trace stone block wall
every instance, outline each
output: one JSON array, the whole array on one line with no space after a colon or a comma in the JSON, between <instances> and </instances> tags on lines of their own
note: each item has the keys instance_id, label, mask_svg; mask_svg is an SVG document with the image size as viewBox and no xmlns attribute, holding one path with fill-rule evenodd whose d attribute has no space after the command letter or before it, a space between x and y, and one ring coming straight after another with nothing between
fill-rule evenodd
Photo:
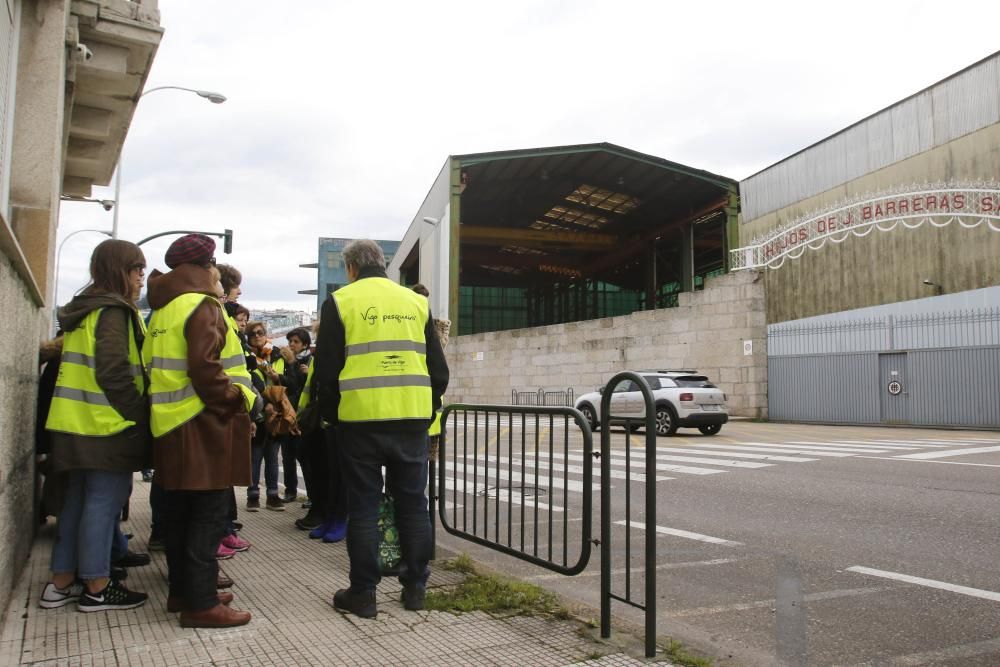
<instances>
[{"instance_id":1,"label":"stone block wall","mask_svg":"<svg viewBox=\"0 0 1000 667\"><path fill-rule=\"evenodd\" d=\"M0 253L0 310L4 323L0 330L0 345L6 352L0 359L0 574L0 610L6 607L12 587L29 554L34 533L34 430L38 372L38 344L42 317L25 284L6 255Z\"/></svg>"},{"instance_id":2,"label":"stone block wall","mask_svg":"<svg viewBox=\"0 0 1000 667\"><path fill-rule=\"evenodd\" d=\"M512 390L527 391L573 388L576 397L606 383L617 371L649 369L696 369L717 383L728 395L730 414L755 418L767 418L766 384L767 378L765 298L760 274L745 271L708 279L703 291L680 294L679 307L637 312L630 315L539 327L452 337L447 350L451 378L446 401L485 404L510 404ZM752 341L752 355L744 355L744 341Z\"/></svg>"}]
</instances>

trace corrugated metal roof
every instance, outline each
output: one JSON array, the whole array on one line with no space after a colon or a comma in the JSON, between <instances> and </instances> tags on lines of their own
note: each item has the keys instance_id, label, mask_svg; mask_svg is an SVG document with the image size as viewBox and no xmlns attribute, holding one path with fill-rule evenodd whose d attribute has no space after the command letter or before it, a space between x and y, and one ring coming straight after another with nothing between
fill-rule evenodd
<instances>
[{"instance_id":1,"label":"corrugated metal roof","mask_svg":"<svg viewBox=\"0 0 1000 667\"><path fill-rule=\"evenodd\" d=\"M964 135L1000 122L1000 51L941 81L826 138L745 179L740 183L741 205L744 224L769 213L800 201L922 152L945 144Z\"/></svg>"}]
</instances>

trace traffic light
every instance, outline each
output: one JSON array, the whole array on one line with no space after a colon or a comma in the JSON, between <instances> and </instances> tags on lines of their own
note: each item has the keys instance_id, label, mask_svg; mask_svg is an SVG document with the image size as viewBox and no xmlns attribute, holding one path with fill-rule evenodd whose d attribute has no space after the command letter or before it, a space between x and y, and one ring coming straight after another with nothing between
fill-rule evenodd
<instances>
[{"instance_id":1,"label":"traffic light","mask_svg":"<svg viewBox=\"0 0 1000 667\"><path fill-rule=\"evenodd\" d=\"M226 254L232 254L232 245L233 231L230 229L226 229L223 238L223 252Z\"/></svg>"}]
</instances>

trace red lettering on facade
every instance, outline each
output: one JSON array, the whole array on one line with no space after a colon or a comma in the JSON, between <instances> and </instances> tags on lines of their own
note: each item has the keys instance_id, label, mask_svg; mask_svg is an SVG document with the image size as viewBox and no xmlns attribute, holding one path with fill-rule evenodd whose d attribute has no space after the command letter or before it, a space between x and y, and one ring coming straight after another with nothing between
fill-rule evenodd
<instances>
[{"instance_id":1,"label":"red lettering on facade","mask_svg":"<svg viewBox=\"0 0 1000 667\"><path fill-rule=\"evenodd\" d=\"M937 197L934 195L928 195L925 200L925 204L928 211L932 209L937 209Z\"/></svg>"},{"instance_id":2,"label":"red lettering on facade","mask_svg":"<svg viewBox=\"0 0 1000 667\"><path fill-rule=\"evenodd\" d=\"M941 196L938 206L940 210L949 211L949 213L951 209L949 199L947 193Z\"/></svg>"},{"instance_id":3,"label":"red lettering on facade","mask_svg":"<svg viewBox=\"0 0 1000 667\"><path fill-rule=\"evenodd\" d=\"M960 210L964 209L965 205L965 194L955 194L952 199L954 210Z\"/></svg>"},{"instance_id":4,"label":"red lettering on facade","mask_svg":"<svg viewBox=\"0 0 1000 667\"><path fill-rule=\"evenodd\" d=\"M912 201L912 208L915 213L920 212L924 210L923 205L923 199L919 197L915 197Z\"/></svg>"},{"instance_id":5,"label":"red lettering on facade","mask_svg":"<svg viewBox=\"0 0 1000 667\"><path fill-rule=\"evenodd\" d=\"M909 200L903 199L898 202L898 208L900 216L909 212Z\"/></svg>"},{"instance_id":6,"label":"red lettering on facade","mask_svg":"<svg viewBox=\"0 0 1000 667\"><path fill-rule=\"evenodd\" d=\"M876 204L875 208L875 212L874 214L876 218L879 218L884 216L884 212L882 208L881 204Z\"/></svg>"},{"instance_id":7,"label":"red lettering on facade","mask_svg":"<svg viewBox=\"0 0 1000 667\"><path fill-rule=\"evenodd\" d=\"M886 205L885 211L887 215L896 215L896 202L892 201L888 201Z\"/></svg>"},{"instance_id":8,"label":"red lettering on facade","mask_svg":"<svg viewBox=\"0 0 1000 667\"><path fill-rule=\"evenodd\" d=\"M992 213L994 209L994 205L992 196L985 196L981 198L980 206L982 213Z\"/></svg>"},{"instance_id":9,"label":"red lettering on facade","mask_svg":"<svg viewBox=\"0 0 1000 667\"><path fill-rule=\"evenodd\" d=\"M872 218L872 208L870 205L862 206L862 218L865 222Z\"/></svg>"}]
</instances>

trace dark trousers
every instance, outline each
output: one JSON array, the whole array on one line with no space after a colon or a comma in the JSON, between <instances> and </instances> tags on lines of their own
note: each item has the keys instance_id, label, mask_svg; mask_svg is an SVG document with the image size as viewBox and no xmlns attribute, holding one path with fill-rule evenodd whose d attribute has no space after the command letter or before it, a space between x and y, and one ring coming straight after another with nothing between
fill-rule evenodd
<instances>
[{"instance_id":1,"label":"dark trousers","mask_svg":"<svg viewBox=\"0 0 1000 667\"><path fill-rule=\"evenodd\" d=\"M302 464L303 476L308 492L308 475L307 468L309 464L309 458L306 453L307 443L306 439L300 436L292 436L281 442L281 452L283 472L283 482L285 486L285 494L295 494L298 490L298 471L297 464Z\"/></svg>"},{"instance_id":2,"label":"dark trousers","mask_svg":"<svg viewBox=\"0 0 1000 667\"><path fill-rule=\"evenodd\" d=\"M306 447L309 461L308 466L304 467L304 475L310 498L316 511L321 512L326 522L337 520L345 520L347 516L347 495L342 476L342 466L336 428L320 429L304 439L309 439Z\"/></svg>"},{"instance_id":3,"label":"dark trousers","mask_svg":"<svg viewBox=\"0 0 1000 667\"><path fill-rule=\"evenodd\" d=\"M340 428L337 433L347 491L349 513L347 543L350 566L349 577L352 591L374 590L381 578L377 552L379 537L377 518L383 485L382 466L386 469L387 491L393 498L402 554L400 581L405 585L425 585L429 574L428 563L432 549L430 524L425 493L427 481L428 436L426 431L403 432L371 431L364 429Z\"/></svg>"},{"instance_id":4,"label":"dark trousers","mask_svg":"<svg viewBox=\"0 0 1000 667\"><path fill-rule=\"evenodd\" d=\"M154 479L150 488L149 502L151 510L151 529L150 538L164 539L164 515L165 505L164 493L163 487L156 483L155 472Z\"/></svg>"},{"instance_id":5,"label":"dark trousers","mask_svg":"<svg viewBox=\"0 0 1000 667\"><path fill-rule=\"evenodd\" d=\"M168 569L169 595L183 600L186 609L196 611L210 608L218 604L216 585L218 575L217 550L223 536L230 499L230 489L206 491L164 491L165 501L166 552Z\"/></svg>"}]
</instances>

